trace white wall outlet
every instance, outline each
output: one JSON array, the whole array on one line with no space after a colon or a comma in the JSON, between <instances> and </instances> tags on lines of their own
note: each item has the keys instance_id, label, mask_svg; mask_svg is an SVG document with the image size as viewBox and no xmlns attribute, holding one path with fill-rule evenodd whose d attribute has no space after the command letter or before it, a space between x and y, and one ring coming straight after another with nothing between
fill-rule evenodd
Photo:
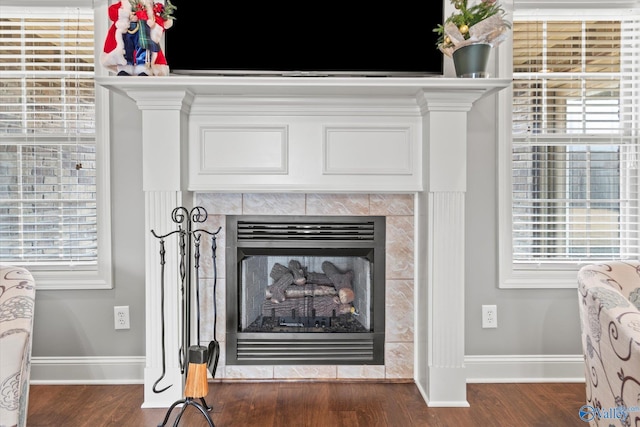
<instances>
[{"instance_id":1,"label":"white wall outlet","mask_svg":"<svg viewBox=\"0 0 640 427\"><path fill-rule=\"evenodd\" d=\"M482 328L497 328L497 305L482 305Z\"/></svg>"},{"instance_id":2,"label":"white wall outlet","mask_svg":"<svg viewBox=\"0 0 640 427\"><path fill-rule=\"evenodd\" d=\"M121 329L130 329L129 306L114 306L114 316L115 328L116 330Z\"/></svg>"}]
</instances>

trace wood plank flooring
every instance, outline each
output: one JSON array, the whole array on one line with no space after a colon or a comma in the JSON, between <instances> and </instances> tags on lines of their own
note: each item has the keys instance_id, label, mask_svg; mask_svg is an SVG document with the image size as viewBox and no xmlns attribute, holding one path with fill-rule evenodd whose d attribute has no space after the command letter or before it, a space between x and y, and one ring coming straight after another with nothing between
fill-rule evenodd
<instances>
[{"instance_id":1,"label":"wood plank flooring","mask_svg":"<svg viewBox=\"0 0 640 427\"><path fill-rule=\"evenodd\" d=\"M216 427L473 427L491 427L588 426L578 416L579 408L585 403L585 388L584 383L469 384L467 390L468 408L431 408L426 405L414 383L332 382L253 382L221 383L209 383L209 394L205 400L213 408L209 413ZM28 427L101 427L108 426L127 427L131 426L148 427L157 426L163 423L167 408L142 409L143 385L31 385L28 413ZM178 426L192 427L209 426L203 416L195 407L188 406ZM172 427L180 408L175 408L166 426Z\"/></svg>"}]
</instances>

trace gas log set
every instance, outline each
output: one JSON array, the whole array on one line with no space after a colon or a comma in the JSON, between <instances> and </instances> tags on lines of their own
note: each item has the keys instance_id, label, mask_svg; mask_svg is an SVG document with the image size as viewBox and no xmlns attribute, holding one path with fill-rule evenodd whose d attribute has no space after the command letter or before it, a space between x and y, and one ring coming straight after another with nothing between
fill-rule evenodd
<instances>
[{"instance_id":1,"label":"gas log set","mask_svg":"<svg viewBox=\"0 0 640 427\"><path fill-rule=\"evenodd\" d=\"M262 316L250 325L246 332L282 332L288 330L302 328L307 331L330 332L361 332L367 330L355 318L359 313L354 305L355 295L352 283L354 275L352 271L340 271L332 262L324 261L321 266L322 272L311 272L297 260L291 259L287 266L279 263L274 264L269 275L272 280L266 290L265 300L262 306Z\"/></svg>"}]
</instances>

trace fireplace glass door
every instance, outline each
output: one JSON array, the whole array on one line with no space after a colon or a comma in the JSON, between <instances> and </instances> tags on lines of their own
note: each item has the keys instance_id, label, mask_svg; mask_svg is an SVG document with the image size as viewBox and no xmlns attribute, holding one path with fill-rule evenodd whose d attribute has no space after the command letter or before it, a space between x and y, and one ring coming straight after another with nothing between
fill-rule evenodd
<instances>
[{"instance_id":1,"label":"fireplace glass door","mask_svg":"<svg viewBox=\"0 0 640 427\"><path fill-rule=\"evenodd\" d=\"M322 256L247 256L241 262L240 295L240 332L370 332L372 328L370 317L372 310L370 294L371 290L371 262L364 256L342 256L338 257Z\"/></svg>"}]
</instances>

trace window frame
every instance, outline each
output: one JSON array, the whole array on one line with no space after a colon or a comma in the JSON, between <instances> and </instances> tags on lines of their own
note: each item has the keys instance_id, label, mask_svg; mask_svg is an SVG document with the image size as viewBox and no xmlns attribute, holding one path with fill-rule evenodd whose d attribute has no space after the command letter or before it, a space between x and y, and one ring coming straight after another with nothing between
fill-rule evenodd
<instances>
[{"instance_id":1,"label":"window frame","mask_svg":"<svg viewBox=\"0 0 640 427\"><path fill-rule=\"evenodd\" d=\"M542 264L517 265L513 262L512 229L512 107L513 90L511 86L499 94L498 107L498 218L498 287L506 289L561 289L577 287L576 276L578 270L591 261L557 264ZM615 4L616 8L603 8L601 2L560 0L551 4L542 0L521 1L515 0L518 11L514 11L511 19L521 13L531 18L553 15L559 19L576 17L587 18L592 17L600 19L607 16L618 17L627 13L638 12L632 7L638 3L626 1ZM498 62L499 76L512 78L513 42L510 37L504 44Z\"/></svg>"},{"instance_id":2,"label":"window frame","mask_svg":"<svg viewBox=\"0 0 640 427\"><path fill-rule=\"evenodd\" d=\"M97 262L94 267L61 265L57 267L48 267L28 266L38 290L95 290L113 289L111 226L110 165L110 147L109 116L110 100L108 90L95 84L95 123L96 169L97 253ZM72 9L79 7L86 7L93 10L94 26L94 60L96 65L94 77L106 75L106 71L99 65L99 54L101 50L101 34L107 33L107 2L103 0L94 1L86 0L68 2L53 0L45 2L31 1L12 2L9 0L7 7L24 10L53 11L60 12L61 8Z\"/></svg>"}]
</instances>

